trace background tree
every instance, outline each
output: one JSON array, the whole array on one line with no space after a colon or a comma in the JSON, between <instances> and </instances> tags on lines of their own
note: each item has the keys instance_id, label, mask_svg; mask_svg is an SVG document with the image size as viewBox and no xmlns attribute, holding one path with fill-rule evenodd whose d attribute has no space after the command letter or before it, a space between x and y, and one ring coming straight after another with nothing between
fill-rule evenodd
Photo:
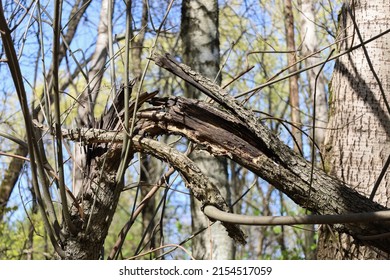
<instances>
[{"instance_id":1,"label":"background tree","mask_svg":"<svg viewBox=\"0 0 390 280\"><path fill-rule=\"evenodd\" d=\"M201 73L212 80L217 84L221 84L221 77L219 69L220 61L219 34L219 12L218 1L183 1L182 6L182 17L181 36L183 44L183 59L186 64L191 65L193 69ZM212 226L201 210L201 205L193 196L191 199L192 227L193 232L203 231L192 240L193 255L196 259L233 259L233 244L231 239L225 234L222 225L217 224ZM228 182L227 165L226 159L215 158L210 157L206 152L194 150L193 155L194 161L208 177L212 179L217 186L229 204L231 193ZM202 98L201 93L187 83L185 96L191 98L198 99Z\"/></svg>"},{"instance_id":2,"label":"background tree","mask_svg":"<svg viewBox=\"0 0 390 280\"><path fill-rule=\"evenodd\" d=\"M298 75L294 75L289 78L289 98L291 114L291 120L293 124L291 131L295 141L294 146L294 150L298 152L302 151L303 146L302 141L301 125L299 91L299 87L298 83L299 77ZM294 16L293 13L292 2L293 1L289 0L285 2L284 12L285 16L286 40L286 44L288 56L289 73L293 73L297 71L296 57L295 30Z\"/></svg>"},{"instance_id":3,"label":"background tree","mask_svg":"<svg viewBox=\"0 0 390 280\"><path fill-rule=\"evenodd\" d=\"M306 71L307 79L305 79L306 86L301 91L308 91L308 99L310 103L309 107L312 111L312 124L311 135L314 141L309 144L311 147L311 157L317 164L321 164L321 150L323 145L328 119L328 107L326 86L327 80L325 75L321 70L321 66ZM318 28L318 1L305 0L298 1L300 20L301 52L303 57L307 57L303 64L307 67L321 61L321 57L317 53L320 47L319 42L321 38ZM314 225L307 225L305 233L305 255L310 259L315 259L315 250L311 250L316 243L316 235ZM320 149L315 148L316 144Z\"/></svg>"}]
</instances>

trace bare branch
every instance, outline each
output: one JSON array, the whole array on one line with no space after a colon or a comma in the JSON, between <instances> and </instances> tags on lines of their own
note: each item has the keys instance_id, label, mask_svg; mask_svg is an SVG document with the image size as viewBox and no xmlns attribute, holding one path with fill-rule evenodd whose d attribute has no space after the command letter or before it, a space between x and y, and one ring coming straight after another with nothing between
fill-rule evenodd
<instances>
[{"instance_id":1,"label":"bare branch","mask_svg":"<svg viewBox=\"0 0 390 280\"><path fill-rule=\"evenodd\" d=\"M64 252L59 245L59 234L58 230L59 226L55 216L55 212L52 212L53 208L45 209L43 201L40 192L38 178L38 173L44 183L44 177L43 164L39 155L39 151L35 137L32 123L32 119L29 112L29 108L27 102L27 97L19 64L16 53L7 23L4 14L2 4L0 1L0 32L9 67L16 90L22 110L25 123L27 138L27 143L31 161L31 168L33 185L35 193L36 193L39 207L44 223L52 244L55 249L60 256L64 256ZM45 210L48 210L49 216L51 212L53 220L53 229ZM46 197L45 202L47 206L53 205L52 204L51 200ZM48 186L44 184L43 189L48 189Z\"/></svg>"},{"instance_id":2,"label":"bare branch","mask_svg":"<svg viewBox=\"0 0 390 280\"><path fill-rule=\"evenodd\" d=\"M374 221L383 221L390 220L390 210L380 211L374 212L358 213L335 215L314 215L292 216L259 216L261 217L235 214L224 212L213 206L209 205L204 207L204 212L209 218L229 223L244 225L266 226L273 225L288 225L311 224L337 224L360 223L370 223Z\"/></svg>"}]
</instances>

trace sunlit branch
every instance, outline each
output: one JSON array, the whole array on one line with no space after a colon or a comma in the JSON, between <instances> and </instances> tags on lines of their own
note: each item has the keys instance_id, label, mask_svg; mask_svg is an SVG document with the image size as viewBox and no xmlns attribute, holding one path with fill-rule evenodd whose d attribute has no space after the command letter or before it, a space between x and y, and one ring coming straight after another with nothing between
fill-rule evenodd
<instances>
[{"instance_id":1,"label":"sunlit branch","mask_svg":"<svg viewBox=\"0 0 390 280\"><path fill-rule=\"evenodd\" d=\"M290 225L309 224L337 224L360 223L370 223L376 221L383 221L390 220L390 210L371 212L356 213L335 215L314 215L292 216L257 216L243 215L225 212L211 205L205 205L204 212L209 218L223 222L243 225L262 226Z\"/></svg>"},{"instance_id":2,"label":"sunlit branch","mask_svg":"<svg viewBox=\"0 0 390 280\"><path fill-rule=\"evenodd\" d=\"M58 172L58 176L59 178L58 183L60 192L60 196L62 205L62 211L64 215L64 220L72 235L76 235L77 231L71 219L67 201L65 184L62 146L61 123L60 101L59 82L59 61L58 59L60 47L60 35L61 23L62 5L62 1L56 0L55 3L54 15L53 30L53 54L52 63L53 75L53 89L55 117L55 123L56 145Z\"/></svg>"}]
</instances>

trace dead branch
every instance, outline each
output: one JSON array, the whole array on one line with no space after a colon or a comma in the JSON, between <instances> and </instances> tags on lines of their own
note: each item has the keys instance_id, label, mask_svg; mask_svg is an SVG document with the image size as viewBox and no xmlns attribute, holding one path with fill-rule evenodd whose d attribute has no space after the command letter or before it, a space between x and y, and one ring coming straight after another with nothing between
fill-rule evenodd
<instances>
[{"instance_id":1,"label":"dead branch","mask_svg":"<svg viewBox=\"0 0 390 280\"><path fill-rule=\"evenodd\" d=\"M174 149L149 138L164 134L174 134L184 136L196 143L201 148L216 156L225 156L235 161L271 183L301 206L309 205L312 212L322 215L333 215L331 223L339 223L341 218L345 220L352 213L378 212L386 209L382 206L373 202L349 188L342 182L328 175L322 170L315 168L313 175L313 182L310 186L311 164L297 154L290 152L290 157L284 156L288 163L283 163L278 155L282 150L264 150L263 141L238 117L204 102L183 98L154 98L149 102L154 106L137 114L139 119L132 139L135 150L145 152L170 163L174 167L181 172L188 186L205 205L212 205L221 210L228 212L222 198L217 190L189 159ZM388 221L377 222L372 219L367 220L364 214L360 217L354 216L349 224L337 224L336 229L341 232L346 232L355 236L368 236L382 234L390 231ZM121 142L123 135L114 131L82 129L77 133L63 133L64 137L69 137L76 141L81 139L87 143L110 141ZM388 250L388 240L363 240L385 251ZM287 149L283 143L275 137L273 147L281 147ZM311 197L306 196L311 188ZM92 135L98 135L95 139ZM317 221L322 222L321 217Z\"/></svg>"},{"instance_id":2,"label":"dead branch","mask_svg":"<svg viewBox=\"0 0 390 280\"><path fill-rule=\"evenodd\" d=\"M138 119L132 136L133 150L150 154L169 163L178 170L196 197L205 205L211 205L227 213L228 209L216 186L212 185L209 181L187 157L170 147L152 139L156 136L164 134L174 134L184 136L214 156L225 156L250 170L270 183L288 196L300 206L306 207L314 213L322 215L346 215L344 218L353 213L379 212L387 209L348 187L343 182L328 175L323 170L316 168L312 169L312 164L294 152L273 134L259 121L254 113L238 104L227 92L185 65L178 63L169 55L161 56L155 55L153 59L161 66L188 82L217 102L222 107L217 107L201 101L182 98L153 98L149 101L153 107L140 111L137 115ZM356 216L347 224L336 224L335 229L349 234L357 238L360 242L376 247L390 254L390 240L385 238L374 239L358 238L362 236L388 236L382 234L390 232L390 224L386 221L376 221L369 219L369 223L362 223L369 214L365 214L360 217ZM63 136L78 141L82 140L87 143L122 142L123 133L109 130L119 128L113 123L102 130L80 130L67 133L63 131ZM240 229L230 223L224 223L230 235L238 241L243 242L243 235ZM109 118L104 118L106 124L110 123ZM146 95L145 100L153 96Z\"/></svg>"}]
</instances>

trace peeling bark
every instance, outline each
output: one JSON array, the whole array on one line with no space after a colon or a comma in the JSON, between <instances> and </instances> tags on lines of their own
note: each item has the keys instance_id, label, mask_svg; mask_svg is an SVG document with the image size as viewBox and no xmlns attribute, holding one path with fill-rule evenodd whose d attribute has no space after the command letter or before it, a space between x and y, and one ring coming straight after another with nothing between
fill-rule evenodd
<instances>
[{"instance_id":1,"label":"peeling bark","mask_svg":"<svg viewBox=\"0 0 390 280\"><path fill-rule=\"evenodd\" d=\"M221 83L221 76L219 72L220 62L219 29L219 6L217 0L199 0L195 1L185 0L182 3L181 37L183 48L183 61L192 67L196 71L209 78L215 80L216 85ZM210 227L209 222L200 209L200 205L194 197L190 195L191 211L191 227L193 233L198 233L191 243L192 249L192 255L197 259L234 259L234 245L230 238L227 237L222 227L218 223ZM215 158L200 150L195 150L191 155L191 159L197 164L205 175L217 185L229 204L231 200L231 193L228 176L227 167L227 162L225 158ZM200 91L194 88L189 85L185 85L184 95L189 98L201 99L202 95ZM204 231L205 227L209 230Z\"/></svg>"}]
</instances>

